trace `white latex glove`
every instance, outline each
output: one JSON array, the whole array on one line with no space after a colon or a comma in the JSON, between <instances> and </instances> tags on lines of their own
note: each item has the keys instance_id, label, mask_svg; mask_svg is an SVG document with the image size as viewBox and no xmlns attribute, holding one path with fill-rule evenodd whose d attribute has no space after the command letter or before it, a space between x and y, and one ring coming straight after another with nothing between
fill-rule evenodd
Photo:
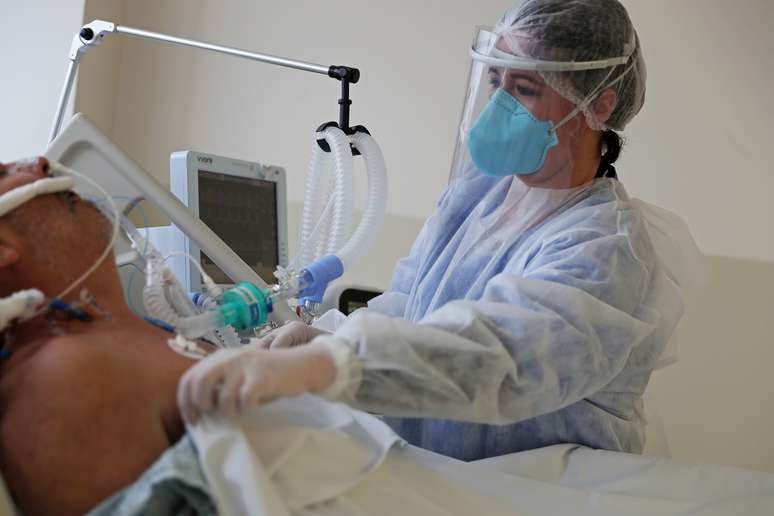
<instances>
[{"instance_id":1,"label":"white latex glove","mask_svg":"<svg viewBox=\"0 0 774 516\"><path fill-rule=\"evenodd\" d=\"M266 350L255 344L237 349L220 350L199 362L185 373L178 384L178 403L182 416L187 422L195 423L203 414L212 412L231 417L254 405L282 397L299 395L308 392L320 392L331 386L336 378L336 367L333 357L326 346L314 344L293 349Z\"/></svg>"},{"instance_id":2,"label":"white latex glove","mask_svg":"<svg viewBox=\"0 0 774 516\"><path fill-rule=\"evenodd\" d=\"M290 348L306 344L312 341L316 336L329 334L329 332L307 325L299 321L293 321L276 329L261 339L258 344L263 348L268 349L277 349Z\"/></svg>"}]
</instances>

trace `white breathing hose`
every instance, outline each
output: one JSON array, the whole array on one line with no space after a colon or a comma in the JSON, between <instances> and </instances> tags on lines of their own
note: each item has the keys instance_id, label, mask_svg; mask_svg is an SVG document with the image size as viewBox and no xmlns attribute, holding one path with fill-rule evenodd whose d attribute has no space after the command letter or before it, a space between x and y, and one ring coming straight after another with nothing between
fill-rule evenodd
<instances>
[{"instance_id":1,"label":"white breathing hose","mask_svg":"<svg viewBox=\"0 0 774 516\"><path fill-rule=\"evenodd\" d=\"M327 209L321 213L321 204L323 199L322 190L324 186L325 169L327 164L327 156L315 141L309 168L306 177L305 194L299 236L299 249L296 261L304 265L309 263L315 258L312 249L312 240L314 236L319 235L318 229L322 217L327 217Z\"/></svg>"},{"instance_id":2,"label":"white breathing hose","mask_svg":"<svg viewBox=\"0 0 774 516\"><path fill-rule=\"evenodd\" d=\"M325 254L334 254L345 242L351 230L354 207L354 161L352 157L349 138L344 132L336 128L330 128L326 130L331 149L336 171L333 193L334 197L333 212L331 218L328 244Z\"/></svg>"},{"instance_id":3,"label":"white breathing hose","mask_svg":"<svg viewBox=\"0 0 774 516\"><path fill-rule=\"evenodd\" d=\"M325 180L326 164L328 160L324 152L315 146L306 185L304 205L301 224L299 252L294 264L300 269L327 254L338 255L346 271L366 253L373 243L383 222L386 209L387 191L386 165L379 146L371 136L365 133L357 133L351 137L344 136L345 140L340 137L345 134L337 128L328 128L323 134L331 147L335 169L334 183L326 207L321 209L327 192ZM368 180L368 191L365 209L359 225L352 235L346 240L354 208L354 193L350 173L355 168L349 146L350 142L359 150L365 161Z\"/></svg>"},{"instance_id":4,"label":"white breathing hose","mask_svg":"<svg viewBox=\"0 0 774 516\"><path fill-rule=\"evenodd\" d=\"M180 283L168 267L164 266L162 272L164 278L163 287L159 289L152 289L147 292L153 296L154 302L153 307L157 310L163 303L167 316L175 320L174 327L182 327L190 322L190 318L199 315L199 311L190 299ZM210 334L206 332L203 336L218 343L223 347L233 348L241 346L241 340L234 327L227 326L213 330ZM183 256L196 266L201 274L209 294L216 303L222 294L222 289L218 287L197 261L189 253L181 252L168 253L162 263L174 256ZM172 324L169 320L163 317L156 318Z\"/></svg>"},{"instance_id":5,"label":"white breathing hose","mask_svg":"<svg viewBox=\"0 0 774 516\"><path fill-rule=\"evenodd\" d=\"M162 263L155 260L148 260L146 284L143 290L143 304L149 316L155 319L160 320L174 327L179 326L182 317L172 305L172 300L167 298L168 286L175 283L176 279L172 276L167 268Z\"/></svg>"},{"instance_id":6,"label":"white breathing hose","mask_svg":"<svg viewBox=\"0 0 774 516\"><path fill-rule=\"evenodd\" d=\"M183 319L198 315L198 311L182 288L176 281L177 288L173 287L168 289L168 295L171 306L182 316L179 322L180 324L184 323ZM208 294L216 304L223 294L222 288L220 288L204 270L201 265L193 256L188 253L182 252L174 252L167 254L163 261L165 261L174 256L182 256L189 260L199 271L205 284ZM222 346L231 348L241 346L241 340L236 330L231 325L212 330L212 335L205 335L205 337L215 338Z\"/></svg>"},{"instance_id":7,"label":"white breathing hose","mask_svg":"<svg viewBox=\"0 0 774 516\"><path fill-rule=\"evenodd\" d=\"M348 270L354 264L370 249L374 242L385 216L388 191L386 167L382 153L376 141L368 134L359 132L352 136L352 142L364 158L368 177L368 191L366 205L360 223L350 239L336 254L342 262L344 270Z\"/></svg>"},{"instance_id":8,"label":"white breathing hose","mask_svg":"<svg viewBox=\"0 0 774 516\"><path fill-rule=\"evenodd\" d=\"M333 253L343 245L351 228L354 205L354 192L353 183L354 167L347 135L339 128L331 127L316 135L316 139L324 138L330 147L331 151L330 155L321 150L316 142L306 182L304 206L302 213L299 246L298 263L301 268L323 255ZM333 182L331 195L333 203L332 208L323 210L323 203L329 182ZM332 159L334 166L333 179L327 179L327 164Z\"/></svg>"},{"instance_id":9,"label":"white breathing hose","mask_svg":"<svg viewBox=\"0 0 774 516\"><path fill-rule=\"evenodd\" d=\"M191 261L200 271L214 303L218 297L222 295L222 291L203 270L200 265L190 254L181 252L174 252L162 258L154 246L147 241L126 217L122 217L121 224L134 246L146 261L146 284L143 290L143 303L147 313L151 317L177 328L185 324L188 318L198 315L198 311L189 298L177 279L165 264L166 260L174 256L182 256ZM231 326L212 331L212 335L204 335L225 347L237 347L241 345L241 341L236 331Z\"/></svg>"},{"instance_id":10,"label":"white breathing hose","mask_svg":"<svg viewBox=\"0 0 774 516\"><path fill-rule=\"evenodd\" d=\"M142 256L146 263L146 284L143 289L143 304L148 316L174 326L178 325L180 317L167 298L167 285L177 282L165 266L164 259L155 248L124 215L121 220L121 225L136 251Z\"/></svg>"},{"instance_id":11,"label":"white breathing hose","mask_svg":"<svg viewBox=\"0 0 774 516\"><path fill-rule=\"evenodd\" d=\"M311 258L312 258L307 264L329 253L328 250L331 245L332 214L336 200L333 191L330 192L330 208L325 216L321 215L317 229L318 233L316 238L311 242L314 246L314 252Z\"/></svg>"}]
</instances>

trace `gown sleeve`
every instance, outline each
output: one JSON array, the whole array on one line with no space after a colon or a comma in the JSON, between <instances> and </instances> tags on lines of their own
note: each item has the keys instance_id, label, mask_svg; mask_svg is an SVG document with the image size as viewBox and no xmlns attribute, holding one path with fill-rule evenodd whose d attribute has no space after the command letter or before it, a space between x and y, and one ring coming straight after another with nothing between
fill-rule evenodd
<instances>
[{"instance_id":1,"label":"gown sleeve","mask_svg":"<svg viewBox=\"0 0 774 516\"><path fill-rule=\"evenodd\" d=\"M338 370L348 379L334 397L361 409L399 417L428 417L494 424L514 423L566 407L601 389L621 372L634 348L656 329L656 319L636 316L651 282L648 260L636 255L626 232L609 235L589 229L563 233L544 243L523 271L515 273L505 270L490 279L480 300L453 300L415 323L372 310L357 311L334 335L319 338L336 350ZM411 275L412 256L397 266ZM406 286L398 281L396 293ZM652 349L653 356L660 354L662 349Z\"/></svg>"}]
</instances>

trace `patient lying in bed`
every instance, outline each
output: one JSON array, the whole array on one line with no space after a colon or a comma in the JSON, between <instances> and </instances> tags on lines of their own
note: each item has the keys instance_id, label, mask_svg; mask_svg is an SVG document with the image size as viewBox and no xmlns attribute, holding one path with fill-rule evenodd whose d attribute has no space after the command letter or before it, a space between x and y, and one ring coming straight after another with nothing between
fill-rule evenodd
<instances>
[{"instance_id":1,"label":"patient lying in bed","mask_svg":"<svg viewBox=\"0 0 774 516\"><path fill-rule=\"evenodd\" d=\"M81 514L136 478L183 434L184 428L176 406L175 395L178 378L194 362L173 352L165 343L170 335L140 320L125 305L121 286L111 255L66 301L76 300L83 288L97 301L90 310L93 321L66 320L59 315L55 323L46 314L3 332L3 357L0 364L0 469L17 504L25 514ZM38 196L0 219L0 298L34 286L50 297L58 293L94 263L110 238L110 225L95 207L69 193ZM48 165L44 159L20 165L0 165L0 194L43 177Z\"/></svg>"}]
</instances>

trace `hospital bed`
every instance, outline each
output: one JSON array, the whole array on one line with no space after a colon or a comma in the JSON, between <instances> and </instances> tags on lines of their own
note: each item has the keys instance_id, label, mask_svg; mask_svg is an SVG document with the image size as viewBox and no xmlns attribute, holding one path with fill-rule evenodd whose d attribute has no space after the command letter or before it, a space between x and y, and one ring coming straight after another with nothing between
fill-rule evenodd
<instances>
[{"instance_id":1,"label":"hospital bed","mask_svg":"<svg viewBox=\"0 0 774 516\"><path fill-rule=\"evenodd\" d=\"M584 516L625 515L770 515L774 514L774 475L730 468L690 465L671 460L601 451L570 445L558 446L510 455L475 463L463 463L410 446L396 449L391 458L403 465L400 470L406 482L424 485L428 471L438 473L450 482L446 487L458 487L460 491L471 491L492 499L522 515ZM0 516L17 514L3 482L0 478Z\"/></svg>"},{"instance_id":2,"label":"hospital bed","mask_svg":"<svg viewBox=\"0 0 774 516\"><path fill-rule=\"evenodd\" d=\"M274 457L261 456L266 469L275 471L263 486L260 472L245 457L249 455L239 443L240 436L231 423L211 422L189 429L204 468L216 469L215 477L206 475L222 514L241 514L247 506L252 514L285 514L323 515L373 514L430 515L499 514L575 516L596 515L774 515L774 475L725 467L688 465L674 460L589 449L578 445L560 445L469 463L465 463L398 442L374 417L311 397L304 402L288 400L257 409L254 419L261 428L241 425L257 434ZM271 505L298 497L289 492L294 480L280 477L298 473L297 483L310 493L326 492L331 485L315 485L314 471L324 471L326 475L339 475L349 460L355 481L344 487L346 502L337 507L316 502L301 510L287 512ZM335 436L346 436L346 440L294 439L293 434L313 426L319 429L338 425ZM295 449L307 462L297 462L285 473L270 463L280 456L293 456L276 448ZM377 460L367 457L362 468L358 454L348 453L349 443L362 441L366 434ZM0 481L0 515L16 515L4 485ZM332 418L341 421L351 415L362 424L353 432L349 423L331 423ZM282 431L280 440L265 423L285 419L272 429ZM336 457L337 466L330 466L330 456ZM316 436L326 432L314 429ZM279 494L280 501L270 500Z\"/></svg>"},{"instance_id":3,"label":"hospital bed","mask_svg":"<svg viewBox=\"0 0 774 516\"><path fill-rule=\"evenodd\" d=\"M522 515L544 514L581 516L646 515L774 515L774 474L725 467L689 464L665 458L649 457L591 449L577 445L557 445L551 447L504 456L468 464L454 464L448 459L430 456L425 451L411 448L402 453L443 474L451 481L510 507Z\"/></svg>"},{"instance_id":4,"label":"hospital bed","mask_svg":"<svg viewBox=\"0 0 774 516\"><path fill-rule=\"evenodd\" d=\"M339 404L333 404L308 396L274 403L242 418L236 427L212 421L189 430L202 456L212 460L211 451L232 448L233 454L214 461L215 477L236 478L234 466L241 470L252 469L243 447L229 445L240 431L270 440L266 447L277 447L281 441L272 440L272 426L281 430L284 440L297 443L292 434L304 427L333 429L348 436L348 443L320 439L320 446L299 446L299 451L309 462L286 460L296 464L284 474L297 476L307 495L326 484L326 475L338 476L342 463L352 461L356 475L376 464L366 477L342 495L346 502L333 507L314 507L303 514L371 515L394 514L410 516L486 514L492 516L503 514L575 516L666 515L774 515L774 475L723 467L690 465L669 459L595 450L576 445L561 445L468 463L463 462L403 444L388 428L375 418ZM295 499L294 494L284 494L283 470L271 463L278 454L274 449L267 457L257 450L267 468L276 472L278 489L285 499ZM347 451L346 444L365 442L372 455L365 460ZM213 490L213 497L240 498L245 486L238 489ZM323 477L315 477L313 471L323 469ZM305 439L305 443L315 442L314 436ZM332 455L337 465L329 465ZM241 462L234 464L235 455Z\"/></svg>"}]
</instances>

